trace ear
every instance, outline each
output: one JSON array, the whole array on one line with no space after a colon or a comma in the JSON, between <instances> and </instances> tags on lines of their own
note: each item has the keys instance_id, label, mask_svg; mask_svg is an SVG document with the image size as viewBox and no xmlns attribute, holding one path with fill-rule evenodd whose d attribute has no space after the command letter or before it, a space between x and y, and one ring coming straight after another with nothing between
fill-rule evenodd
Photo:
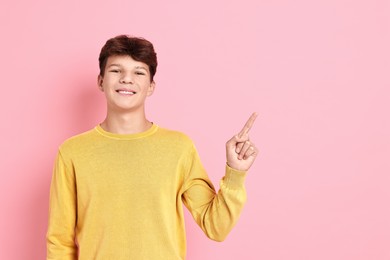
<instances>
[{"instance_id":1,"label":"ear","mask_svg":"<svg viewBox=\"0 0 390 260\"><path fill-rule=\"evenodd\" d=\"M152 81L149 87L147 92L147 96L151 96L153 93L155 89L155 85L156 85L154 81Z\"/></svg>"},{"instance_id":2,"label":"ear","mask_svg":"<svg viewBox=\"0 0 390 260\"><path fill-rule=\"evenodd\" d=\"M99 89L103 92L104 92L103 85L103 77L99 74L97 78L97 84Z\"/></svg>"}]
</instances>

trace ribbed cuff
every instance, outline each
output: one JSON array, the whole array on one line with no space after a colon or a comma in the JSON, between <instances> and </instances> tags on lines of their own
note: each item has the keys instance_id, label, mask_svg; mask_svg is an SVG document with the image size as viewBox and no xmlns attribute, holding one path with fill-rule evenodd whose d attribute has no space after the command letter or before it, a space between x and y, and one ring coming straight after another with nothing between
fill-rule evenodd
<instances>
[{"instance_id":1,"label":"ribbed cuff","mask_svg":"<svg viewBox=\"0 0 390 260\"><path fill-rule=\"evenodd\" d=\"M226 165L226 171L225 175L223 179L223 182L225 186L231 189L236 189L242 187L244 184L246 176L246 171L242 171L234 169Z\"/></svg>"}]
</instances>

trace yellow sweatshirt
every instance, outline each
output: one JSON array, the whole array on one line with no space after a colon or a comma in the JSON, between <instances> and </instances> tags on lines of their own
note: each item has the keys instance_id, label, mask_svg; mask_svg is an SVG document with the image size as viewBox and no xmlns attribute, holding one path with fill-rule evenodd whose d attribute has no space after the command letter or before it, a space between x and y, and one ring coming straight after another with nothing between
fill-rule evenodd
<instances>
[{"instance_id":1,"label":"yellow sweatshirt","mask_svg":"<svg viewBox=\"0 0 390 260\"><path fill-rule=\"evenodd\" d=\"M244 186L245 172L235 170L226 165L226 173L222 180L217 194L202 165L193 142L184 134L158 127L154 125L144 132L135 134L115 134L106 131L98 125L94 129L68 139L60 146L52 178L50 194L49 220L47 234L47 260L150 260L168 260L185 259L186 251L186 241L182 203L186 206L195 220L208 237L221 242L236 223L247 197Z\"/></svg>"}]
</instances>

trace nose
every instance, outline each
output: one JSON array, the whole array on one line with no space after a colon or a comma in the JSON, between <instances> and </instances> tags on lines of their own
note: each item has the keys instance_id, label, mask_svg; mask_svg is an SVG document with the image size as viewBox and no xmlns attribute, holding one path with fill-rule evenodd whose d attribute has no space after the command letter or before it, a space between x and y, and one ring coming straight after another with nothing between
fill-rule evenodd
<instances>
[{"instance_id":1,"label":"nose","mask_svg":"<svg viewBox=\"0 0 390 260\"><path fill-rule=\"evenodd\" d=\"M131 84L133 83L133 79L131 73L123 73L121 78L120 79L120 83L125 84Z\"/></svg>"}]
</instances>

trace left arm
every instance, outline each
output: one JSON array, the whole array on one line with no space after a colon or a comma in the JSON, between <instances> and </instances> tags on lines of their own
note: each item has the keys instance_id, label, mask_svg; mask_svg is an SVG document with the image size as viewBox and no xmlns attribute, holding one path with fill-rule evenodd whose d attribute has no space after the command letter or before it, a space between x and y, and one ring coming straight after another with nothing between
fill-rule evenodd
<instances>
[{"instance_id":1,"label":"left arm","mask_svg":"<svg viewBox=\"0 0 390 260\"><path fill-rule=\"evenodd\" d=\"M197 223L209 238L218 241L223 241L236 223L246 201L246 193L244 184L246 172L253 163L258 152L256 147L249 140L248 132L256 118L256 114L253 114L241 132L228 141L226 145L227 164L225 170L225 175L222 179L220 185L220 189L217 194L215 189L208 177L200 161L199 156L194 146L189 157L188 172L188 176L185 182L182 195L183 201Z\"/></svg>"}]
</instances>

